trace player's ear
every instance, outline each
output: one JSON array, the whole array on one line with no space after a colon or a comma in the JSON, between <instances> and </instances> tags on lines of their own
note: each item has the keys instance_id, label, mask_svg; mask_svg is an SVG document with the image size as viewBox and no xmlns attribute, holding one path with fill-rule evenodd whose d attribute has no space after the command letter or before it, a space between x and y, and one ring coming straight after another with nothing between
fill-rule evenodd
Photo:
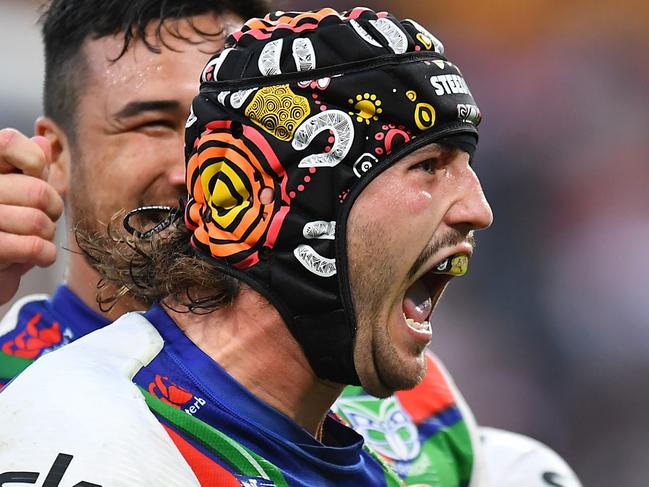
<instances>
[{"instance_id":1,"label":"player's ear","mask_svg":"<svg viewBox=\"0 0 649 487\"><path fill-rule=\"evenodd\" d=\"M71 153L70 142L63 129L55 121L48 117L39 117L35 123L35 134L45 137L50 141L52 152L52 156L49 169L48 181L61 196L65 197L69 189L70 183L70 173Z\"/></svg>"}]
</instances>

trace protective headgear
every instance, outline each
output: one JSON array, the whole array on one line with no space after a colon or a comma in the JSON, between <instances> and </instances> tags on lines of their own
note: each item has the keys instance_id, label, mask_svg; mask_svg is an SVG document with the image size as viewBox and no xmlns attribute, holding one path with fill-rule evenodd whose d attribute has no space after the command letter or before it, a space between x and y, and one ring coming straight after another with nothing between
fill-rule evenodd
<instances>
[{"instance_id":1,"label":"protective headgear","mask_svg":"<svg viewBox=\"0 0 649 487\"><path fill-rule=\"evenodd\" d=\"M346 248L346 221L355 199L368 183L396 160L422 146L437 141L455 143L470 151L475 148L480 112L458 68L444 58L442 45L433 35L411 19L400 22L391 15L359 7L343 14L327 8L316 12L270 14L263 19L252 19L228 38L225 50L208 63L202 74L201 92L194 100L186 131L187 185L190 198L185 213L187 226L193 231L192 244L219 269L249 284L276 307L319 377L347 384L359 384L353 360L356 321L350 293ZM273 189L273 201L261 201L260 195L265 188Z\"/></svg>"}]
</instances>

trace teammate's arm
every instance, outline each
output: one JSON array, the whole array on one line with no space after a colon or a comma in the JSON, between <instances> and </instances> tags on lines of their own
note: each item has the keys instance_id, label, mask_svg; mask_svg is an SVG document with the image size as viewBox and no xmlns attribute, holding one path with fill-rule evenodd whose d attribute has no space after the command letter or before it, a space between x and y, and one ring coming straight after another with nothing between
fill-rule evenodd
<instances>
[{"instance_id":1,"label":"teammate's arm","mask_svg":"<svg viewBox=\"0 0 649 487\"><path fill-rule=\"evenodd\" d=\"M61 197L47 181L48 169L51 159L51 147L47 138L39 136L29 138L14 129L1 129L0 134L0 304L6 303L15 295L22 276L34 266L46 267L54 263L56 256L56 247L54 243L56 222L63 212L63 201Z\"/></svg>"}]
</instances>

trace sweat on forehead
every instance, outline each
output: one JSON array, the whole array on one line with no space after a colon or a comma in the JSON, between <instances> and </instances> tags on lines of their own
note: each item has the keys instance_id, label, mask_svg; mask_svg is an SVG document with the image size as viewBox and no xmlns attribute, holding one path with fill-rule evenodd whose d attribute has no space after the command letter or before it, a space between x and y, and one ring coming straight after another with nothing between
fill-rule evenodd
<instances>
[{"instance_id":1,"label":"sweat on forehead","mask_svg":"<svg viewBox=\"0 0 649 487\"><path fill-rule=\"evenodd\" d=\"M351 356L355 327L348 282L345 241L346 219L357 195L374 178L397 159L432 142L452 143L469 152L475 147L481 114L459 69L444 56L442 43L414 20L399 21L390 14L358 7L342 14L330 9L311 12L277 12L262 19L252 19L226 40L226 49L207 64L202 74L201 94L194 100L186 131L187 187L190 196L186 209L186 223L193 232L192 244L217 267L249 283L277 307L319 376L347 383L357 382ZM262 202L259 195L267 187L273 190L274 200Z\"/></svg>"}]
</instances>

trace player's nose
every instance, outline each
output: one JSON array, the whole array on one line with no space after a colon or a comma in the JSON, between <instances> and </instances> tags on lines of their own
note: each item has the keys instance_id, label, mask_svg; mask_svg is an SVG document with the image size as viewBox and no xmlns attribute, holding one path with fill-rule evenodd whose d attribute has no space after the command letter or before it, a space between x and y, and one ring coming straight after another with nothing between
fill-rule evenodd
<instances>
[{"instance_id":1,"label":"player's nose","mask_svg":"<svg viewBox=\"0 0 649 487\"><path fill-rule=\"evenodd\" d=\"M475 230L486 229L493 223L493 213L478 177L475 173L472 167L467 165L463 169L460 177L461 183L457 185L459 193L454 203L447 213L447 224L451 226L462 225L466 225Z\"/></svg>"}]
</instances>

